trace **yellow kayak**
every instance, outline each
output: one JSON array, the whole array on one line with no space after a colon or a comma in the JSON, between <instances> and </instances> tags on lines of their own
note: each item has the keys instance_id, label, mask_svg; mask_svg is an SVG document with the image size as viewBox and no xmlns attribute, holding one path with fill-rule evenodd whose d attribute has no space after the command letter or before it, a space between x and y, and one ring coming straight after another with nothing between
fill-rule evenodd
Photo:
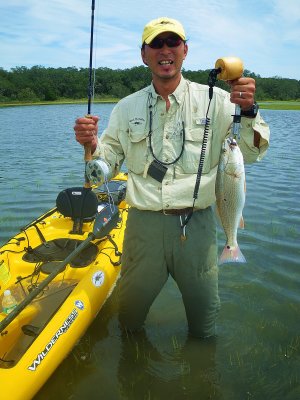
<instances>
[{"instance_id":1,"label":"yellow kayak","mask_svg":"<svg viewBox=\"0 0 300 400\"><path fill-rule=\"evenodd\" d=\"M124 200L127 178L125 174L120 174L115 179L98 189L71 188L61 192L57 198L56 207L29 224L0 248L0 306L2 305L0 316L0 366L1 398L22 399L32 399L38 391L79 340L92 322L113 289L120 271L122 246L128 208ZM16 302L9 311L3 306L7 299L8 289Z\"/></svg>"}]
</instances>

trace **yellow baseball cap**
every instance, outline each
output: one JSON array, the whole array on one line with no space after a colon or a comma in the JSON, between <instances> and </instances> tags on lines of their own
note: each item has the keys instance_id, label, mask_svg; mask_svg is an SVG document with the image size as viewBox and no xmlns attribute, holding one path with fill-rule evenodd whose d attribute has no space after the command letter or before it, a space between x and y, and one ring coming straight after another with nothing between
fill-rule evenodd
<instances>
[{"instance_id":1,"label":"yellow baseball cap","mask_svg":"<svg viewBox=\"0 0 300 400\"><path fill-rule=\"evenodd\" d=\"M144 30L142 36L142 44L146 43L147 44L151 43L151 42L155 37L164 32L172 32L176 34L182 38L180 39L186 40L185 32L183 27L181 23L177 20L166 17L162 17L152 20L145 25Z\"/></svg>"}]
</instances>

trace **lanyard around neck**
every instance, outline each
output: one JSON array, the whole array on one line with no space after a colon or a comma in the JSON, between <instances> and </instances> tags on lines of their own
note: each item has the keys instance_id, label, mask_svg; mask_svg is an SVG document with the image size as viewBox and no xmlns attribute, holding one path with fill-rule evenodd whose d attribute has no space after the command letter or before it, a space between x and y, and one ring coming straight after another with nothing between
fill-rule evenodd
<instances>
[{"instance_id":1,"label":"lanyard around neck","mask_svg":"<svg viewBox=\"0 0 300 400\"><path fill-rule=\"evenodd\" d=\"M152 128L153 120L152 105L150 105L149 108L150 109L149 116L149 134L148 132L149 144L150 150L153 157L157 162L163 165L172 165L176 163L181 157L183 153L184 149L185 137L185 128L184 121L182 121L182 144L180 153L176 159L170 162L165 162L160 160L155 156L154 151L152 145L152 132L153 134Z\"/></svg>"}]
</instances>

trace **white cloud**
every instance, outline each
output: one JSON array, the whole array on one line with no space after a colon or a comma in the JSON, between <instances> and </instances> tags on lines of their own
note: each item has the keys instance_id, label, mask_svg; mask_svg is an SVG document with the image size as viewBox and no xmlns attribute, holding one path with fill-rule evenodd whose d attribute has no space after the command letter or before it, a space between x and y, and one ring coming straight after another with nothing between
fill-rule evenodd
<instances>
[{"instance_id":1,"label":"white cloud","mask_svg":"<svg viewBox=\"0 0 300 400\"><path fill-rule=\"evenodd\" d=\"M300 13L300 0L252 0L249 4L249 0L190 0L186 2L179 0L154 0L150 1L132 0L124 2L112 0L108 2L96 1L95 20L95 44L97 48L95 65L116 68L126 68L141 64L139 48L143 26L148 20L161 16L168 16L179 19L184 25L188 36L190 51L184 67L191 70L211 68L217 58L228 55L235 55L242 58L246 68L263 76L280 76L300 78L298 69L300 49L300 29L299 25ZM91 7L91 0L53 0L49 1L31 0L12 0L8 3L0 6L0 47L1 57L0 66L8 69L17 65L31 66L36 65L55 66L74 66L83 67L88 64ZM295 60L295 65L290 65L289 59Z\"/></svg>"}]
</instances>

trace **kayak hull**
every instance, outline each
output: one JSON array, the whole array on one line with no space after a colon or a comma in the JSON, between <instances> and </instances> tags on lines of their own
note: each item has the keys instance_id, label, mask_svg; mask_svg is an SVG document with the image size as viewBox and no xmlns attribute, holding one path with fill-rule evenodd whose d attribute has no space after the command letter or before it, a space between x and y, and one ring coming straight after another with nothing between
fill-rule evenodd
<instances>
[{"instance_id":1,"label":"kayak hull","mask_svg":"<svg viewBox=\"0 0 300 400\"><path fill-rule=\"evenodd\" d=\"M111 242L107 237L94 240L92 244L96 250L96 254L91 262L84 261L80 266L68 264L64 270L55 277L47 289L24 309L1 333L0 340L0 379L3 384L1 390L1 397L9 396L15 400L23 400L30 399L34 396L76 344L83 335L98 313L113 289L120 273L120 259L127 214L127 207L124 201L119 204L120 217L118 225L110 231ZM79 235L70 233L72 229L72 220L61 215L56 209L38 219L37 227L32 225L8 241L0 250L0 258L9 268L9 279L1 286L0 295L9 287L16 295L25 296L33 282L36 286L51 273L46 268L44 273L40 263L35 261L24 261L26 252L28 257L28 243L31 248L37 248L41 243L41 237L46 239L46 244L56 239L84 241L93 229L93 220L83 223L83 233ZM6 317L5 313L0 313L0 322ZM37 268L40 273L32 275ZM126 176L121 176L121 180L126 180Z\"/></svg>"}]
</instances>

